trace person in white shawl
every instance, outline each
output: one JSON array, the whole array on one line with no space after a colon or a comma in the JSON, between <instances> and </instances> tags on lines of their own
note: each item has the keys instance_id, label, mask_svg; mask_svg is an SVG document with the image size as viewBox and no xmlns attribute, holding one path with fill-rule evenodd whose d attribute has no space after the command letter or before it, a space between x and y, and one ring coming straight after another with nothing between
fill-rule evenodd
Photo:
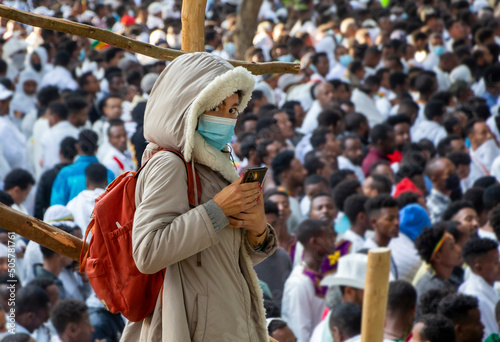
<instances>
[{"instance_id":1,"label":"person in white shawl","mask_svg":"<svg viewBox=\"0 0 500 342\"><path fill-rule=\"evenodd\" d=\"M21 72L18 83L16 87L16 91L10 103L10 115L13 121L20 130L22 130L22 123L25 115L33 111L37 111L36 104L37 106L37 100L36 95L38 86L41 80L35 71L27 69Z\"/></svg>"},{"instance_id":2,"label":"person in white shawl","mask_svg":"<svg viewBox=\"0 0 500 342\"><path fill-rule=\"evenodd\" d=\"M26 139L13 122L9 114L10 100L13 94L13 93L2 85L0 85L0 145L1 149L0 151L11 169L20 168L29 170L26 148Z\"/></svg>"},{"instance_id":3,"label":"person in white shawl","mask_svg":"<svg viewBox=\"0 0 500 342\"><path fill-rule=\"evenodd\" d=\"M47 50L43 47L38 47L28 55L26 68L23 72L32 72L36 74L38 78L38 82L37 93L42 88L41 83L43 77L48 71L52 70L53 66L47 62L49 58ZM24 134L28 139L32 136L34 129L35 123L38 117L38 110L33 110L31 111L25 111L26 115L24 117L21 124L21 129Z\"/></svg>"},{"instance_id":4,"label":"person in white shawl","mask_svg":"<svg viewBox=\"0 0 500 342\"><path fill-rule=\"evenodd\" d=\"M44 47L40 46L27 55L27 59L26 66L26 70L32 70L37 73L41 80L45 74L54 67L49 63L49 56L47 51Z\"/></svg>"},{"instance_id":5,"label":"person in white shawl","mask_svg":"<svg viewBox=\"0 0 500 342\"><path fill-rule=\"evenodd\" d=\"M492 168L492 165L495 160L500 154L500 150L487 124L481 121L474 121L468 124L465 131L471 143L471 146L469 151L472 162L477 165L482 172L481 176L485 176L489 175Z\"/></svg>"}]
</instances>

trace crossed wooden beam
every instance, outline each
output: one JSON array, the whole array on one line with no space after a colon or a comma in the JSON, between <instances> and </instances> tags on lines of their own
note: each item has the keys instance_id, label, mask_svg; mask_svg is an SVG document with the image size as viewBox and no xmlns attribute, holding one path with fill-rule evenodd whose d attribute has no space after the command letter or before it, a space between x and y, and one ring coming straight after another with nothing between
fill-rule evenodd
<instances>
[{"instance_id":1,"label":"crossed wooden beam","mask_svg":"<svg viewBox=\"0 0 500 342\"><path fill-rule=\"evenodd\" d=\"M203 12L199 13L199 5L192 1L185 1L182 15L183 24L182 49L185 51L160 47L117 34L107 30L84 24L63 19L50 17L20 10L0 4L0 17L6 18L29 25L94 39L131 52L137 53L161 60L170 61L186 53L204 51L204 21L201 22L202 25L195 25L194 20L201 14L204 20L204 5ZM290 73L295 74L300 71L300 63L290 63L278 62L258 63L230 60L229 63L236 67L241 66L246 68L255 75L259 75L277 73ZM201 32L201 39L197 38ZM186 16L185 11L190 14Z\"/></svg>"}]
</instances>

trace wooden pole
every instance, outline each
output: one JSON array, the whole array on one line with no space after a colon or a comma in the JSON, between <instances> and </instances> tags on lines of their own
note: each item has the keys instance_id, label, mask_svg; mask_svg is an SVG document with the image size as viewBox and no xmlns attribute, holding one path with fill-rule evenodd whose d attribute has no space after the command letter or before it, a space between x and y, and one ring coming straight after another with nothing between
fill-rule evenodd
<instances>
[{"instance_id":1,"label":"wooden pole","mask_svg":"<svg viewBox=\"0 0 500 342\"><path fill-rule=\"evenodd\" d=\"M35 14L25 11L20 10L0 4L0 16L9 19L29 25L94 39L131 52L137 53L161 60L171 61L177 57L187 52L183 51L159 47L120 35L92 26L66 20ZM300 63L285 63L281 62L259 63L252 63L230 60L229 63L236 67L241 66L246 68L255 75L260 75L272 73L284 73L297 74L300 70Z\"/></svg>"},{"instance_id":2,"label":"wooden pole","mask_svg":"<svg viewBox=\"0 0 500 342\"><path fill-rule=\"evenodd\" d=\"M263 0L243 0L240 4L236 19L236 25L233 34L233 38L236 48L236 58L243 60L245 57L245 53L253 44L253 39L255 35L257 26L257 19Z\"/></svg>"},{"instance_id":3,"label":"wooden pole","mask_svg":"<svg viewBox=\"0 0 500 342\"><path fill-rule=\"evenodd\" d=\"M77 261L80 261L80 254L84 245L82 240L42 221L19 212L5 205L0 203L0 227L12 232L16 233L43 246ZM88 248L88 244L85 244L85 248ZM86 227L81 228L86 230Z\"/></svg>"},{"instance_id":4,"label":"wooden pole","mask_svg":"<svg viewBox=\"0 0 500 342\"><path fill-rule=\"evenodd\" d=\"M205 11L207 0L184 0L182 4L181 16L182 26L182 36L181 49L187 52L201 52L205 51L204 33L205 25L204 26L205 18Z\"/></svg>"},{"instance_id":5,"label":"wooden pole","mask_svg":"<svg viewBox=\"0 0 500 342\"><path fill-rule=\"evenodd\" d=\"M383 342L385 320L389 283L390 266L391 260L390 248L377 248L369 250L365 284L362 315L361 342Z\"/></svg>"}]
</instances>

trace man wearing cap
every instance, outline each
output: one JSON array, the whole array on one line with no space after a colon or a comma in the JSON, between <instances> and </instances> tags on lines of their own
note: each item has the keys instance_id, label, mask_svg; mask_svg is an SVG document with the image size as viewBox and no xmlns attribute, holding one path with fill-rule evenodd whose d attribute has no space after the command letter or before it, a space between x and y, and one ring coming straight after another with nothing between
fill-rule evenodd
<instances>
[{"instance_id":1,"label":"man wearing cap","mask_svg":"<svg viewBox=\"0 0 500 342\"><path fill-rule=\"evenodd\" d=\"M76 90L78 87L78 83L74 79L69 69L69 65L71 61L71 57L67 51L62 50L57 53L55 60L55 64L54 68L50 73L46 73L42 80L41 84L39 88L41 89L46 86L50 85L57 86L61 92L66 89L72 90Z\"/></svg>"},{"instance_id":2,"label":"man wearing cap","mask_svg":"<svg viewBox=\"0 0 500 342\"><path fill-rule=\"evenodd\" d=\"M366 254L359 253L355 253L341 257L338 262L338 268L336 273L326 276L321 283L322 286L328 286L330 291L332 291L331 287L336 286L340 288L341 296L341 302L346 303L354 303L362 307L363 301L366 273L368 258ZM330 311L320 324L318 324L313 333L310 342L334 341L328 326L331 313Z\"/></svg>"},{"instance_id":3,"label":"man wearing cap","mask_svg":"<svg viewBox=\"0 0 500 342\"><path fill-rule=\"evenodd\" d=\"M393 258L396 264L399 274L399 278L411 282L418 270L421 264L421 260L415 247L414 241L419 234L423 232L423 230L431 225L429 217L425 209L420 204L414 203L406 206L399 210L400 232L399 236L391 240L389 244Z\"/></svg>"}]
</instances>

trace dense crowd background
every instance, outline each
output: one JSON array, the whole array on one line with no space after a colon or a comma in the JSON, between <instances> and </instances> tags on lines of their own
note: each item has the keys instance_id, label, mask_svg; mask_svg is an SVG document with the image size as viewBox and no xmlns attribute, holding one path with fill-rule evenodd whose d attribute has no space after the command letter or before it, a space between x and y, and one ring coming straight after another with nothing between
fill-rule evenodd
<instances>
[{"instance_id":1,"label":"dense crowd background","mask_svg":"<svg viewBox=\"0 0 500 342\"><path fill-rule=\"evenodd\" d=\"M248 61L301 62L300 74L270 74L257 77L250 105L240 114L231 147L234 164L240 174L249 168L265 166L269 169L264 186L266 218L277 231L280 249L264 262L255 267L263 290L270 335L279 341L359 341L367 251L378 246L391 248L391 278L384 333L385 341L473 342L499 341L500 301L500 268L498 243L500 236L500 101L500 7L495 0L420 0L416 1L340 0L263 0L254 39L244 58ZM0 19L0 201L81 238L90 220L95 198L122 172L139 168L146 143L143 134L144 110L154 83L168 63L126 51L95 41ZM8 231L0 228L0 307L7 315L0 314L1 341L118 341L125 323L121 315L108 313L92 291L86 275L77 273L78 265L67 257L16 236L16 335L9 330L9 298L12 281L7 272ZM180 49L182 1L89 1L15 0L2 3L36 13L85 23L162 47ZM205 50L227 59L235 59L234 33L240 0L208 0L206 12Z\"/></svg>"}]
</instances>

